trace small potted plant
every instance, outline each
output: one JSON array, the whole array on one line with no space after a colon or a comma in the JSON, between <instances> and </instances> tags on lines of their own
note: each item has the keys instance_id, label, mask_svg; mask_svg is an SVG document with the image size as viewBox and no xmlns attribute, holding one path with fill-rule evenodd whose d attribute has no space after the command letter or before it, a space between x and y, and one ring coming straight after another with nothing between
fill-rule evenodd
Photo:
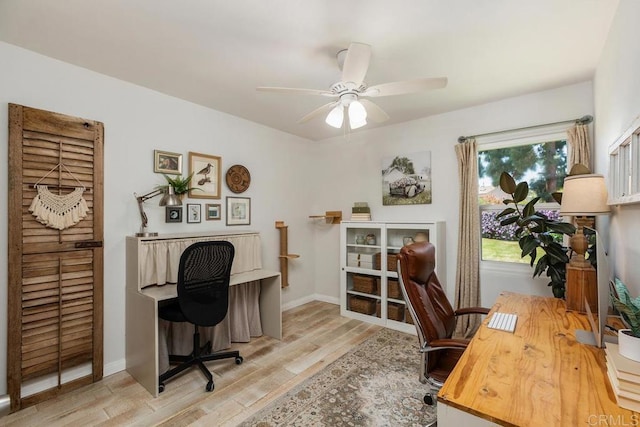
<instances>
[{"instance_id":1,"label":"small potted plant","mask_svg":"<svg viewBox=\"0 0 640 427\"><path fill-rule=\"evenodd\" d=\"M611 298L614 308L618 311L629 328L621 329L618 332L618 337L619 353L623 356L635 361L640 362L640 297L632 299L626 286L623 282L616 278L614 282L615 286L615 292L611 292Z\"/></svg>"},{"instance_id":2,"label":"small potted plant","mask_svg":"<svg viewBox=\"0 0 640 427\"><path fill-rule=\"evenodd\" d=\"M163 174L168 184L166 185L159 186L157 187L165 189L170 186L174 188L174 193L182 199L186 193L190 190L190 185L193 175L193 173L185 177L179 175L174 177L164 174Z\"/></svg>"}]
</instances>

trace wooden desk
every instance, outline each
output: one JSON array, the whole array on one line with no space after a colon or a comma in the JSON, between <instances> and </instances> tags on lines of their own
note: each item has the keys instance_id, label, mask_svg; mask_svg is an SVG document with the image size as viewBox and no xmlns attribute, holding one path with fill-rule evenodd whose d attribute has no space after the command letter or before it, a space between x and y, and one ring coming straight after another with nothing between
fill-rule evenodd
<instances>
[{"instance_id":1,"label":"wooden desk","mask_svg":"<svg viewBox=\"0 0 640 427\"><path fill-rule=\"evenodd\" d=\"M577 343L574 331L580 329L591 330L586 315L567 311L564 301L557 299L503 292L491 310L518 314L515 333L488 329L488 315L460 360L438 394L438 423L439 427L454 426L488 426L496 424L511 426L578 426L637 425L640 420L639 414L618 407L607 377L604 350Z\"/></svg>"},{"instance_id":2,"label":"wooden desk","mask_svg":"<svg viewBox=\"0 0 640 427\"><path fill-rule=\"evenodd\" d=\"M141 244L155 240L161 240L185 246L195 240L228 240L239 246L236 250L236 257L245 255L250 258L252 250L248 250L242 240L256 238L257 233L248 232L244 233L179 234L148 238L127 237L126 338L126 370L156 398L158 394L159 362L158 302L177 297L177 287L173 284L166 284L162 286L144 286L143 279L149 276L144 273L141 261L142 255ZM282 339L281 296L281 288L280 273L254 267L261 267L260 252L255 253L256 262L237 263L234 258L234 265L245 265L234 269L255 268L249 271L232 272L230 286L256 281L260 281L260 315L263 333L278 339ZM164 270L156 276L165 278ZM175 251L175 255L180 256L181 251ZM171 268L171 263L167 263L167 269Z\"/></svg>"}]
</instances>

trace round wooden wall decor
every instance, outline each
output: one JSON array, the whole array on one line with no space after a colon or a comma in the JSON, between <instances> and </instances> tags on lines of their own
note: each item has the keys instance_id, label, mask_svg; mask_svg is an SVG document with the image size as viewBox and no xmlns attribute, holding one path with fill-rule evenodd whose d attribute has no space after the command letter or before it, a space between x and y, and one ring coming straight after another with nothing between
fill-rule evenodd
<instances>
[{"instance_id":1,"label":"round wooden wall decor","mask_svg":"<svg viewBox=\"0 0 640 427\"><path fill-rule=\"evenodd\" d=\"M241 193L247 190L250 184L251 178L250 174L247 168L241 165L232 165L228 170L226 174L226 181L227 185L232 192L237 193Z\"/></svg>"}]
</instances>

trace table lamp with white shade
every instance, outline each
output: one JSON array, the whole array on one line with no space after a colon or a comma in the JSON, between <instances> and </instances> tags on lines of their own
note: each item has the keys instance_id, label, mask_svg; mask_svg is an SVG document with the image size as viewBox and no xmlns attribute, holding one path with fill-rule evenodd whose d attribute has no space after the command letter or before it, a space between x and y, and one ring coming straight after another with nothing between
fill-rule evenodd
<instances>
[{"instance_id":1,"label":"table lamp with white shade","mask_svg":"<svg viewBox=\"0 0 640 427\"><path fill-rule=\"evenodd\" d=\"M580 174L578 175L570 175L565 178L560 211L560 215L567 216L574 216L577 226L575 234L571 237L569 243L573 253L569 265L576 267L589 267L590 263L584 258L588 245L587 239L583 232L583 226L593 226L593 219L588 217L610 213L610 208L607 202L608 194L603 175L595 174Z\"/></svg>"}]
</instances>

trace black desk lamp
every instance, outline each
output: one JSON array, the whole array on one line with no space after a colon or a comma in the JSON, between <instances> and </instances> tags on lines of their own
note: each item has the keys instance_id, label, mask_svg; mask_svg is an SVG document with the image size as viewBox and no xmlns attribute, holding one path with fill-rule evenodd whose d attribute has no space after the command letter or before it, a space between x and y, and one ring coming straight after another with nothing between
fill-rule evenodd
<instances>
[{"instance_id":1,"label":"black desk lamp","mask_svg":"<svg viewBox=\"0 0 640 427\"><path fill-rule=\"evenodd\" d=\"M181 206L182 202L180 198L175 195L174 189L171 185L165 188L157 189L139 197L135 192L134 195L138 203L139 210L141 218L141 224L140 231L135 235L138 237L148 237L157 236L158 232L147 232L146 230L148 219L143 207L143 203L147 200L162 194L164 194L159 203L160 206Z\"/></svg>"}]
</instances>

